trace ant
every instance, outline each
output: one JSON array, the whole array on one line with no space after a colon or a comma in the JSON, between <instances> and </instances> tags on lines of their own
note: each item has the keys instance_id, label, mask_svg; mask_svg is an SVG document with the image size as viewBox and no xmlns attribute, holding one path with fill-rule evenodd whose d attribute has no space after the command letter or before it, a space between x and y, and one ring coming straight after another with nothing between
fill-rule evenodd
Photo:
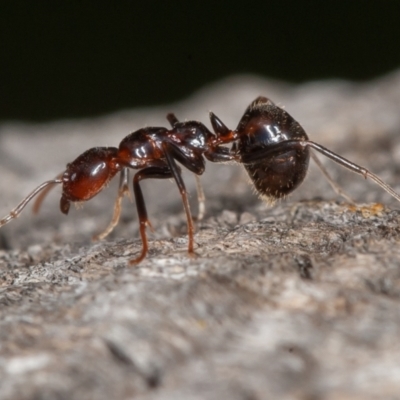
<instances>
[{"instance_id":1,"label":"ant","mask_svg":"<svg viewBox=\"0 0 400 400\"><path fill-rule=\"evenodd\" d=\"M137 130L124 138L118 147L95 147L86 151L66 166L66 170L54 179L44 182L26 197L19 205L0 221L0 227L17 218L28 203L37 195L33 208L34 213L38 212L43 201L50 190L58 184L62 184L62 193L60 201L61 213L68 214L71 202L87 202L105 188L114 176L120 173L120 180L118 194L114 207L114 212L111 222L103 232L93 238L95 240L103 239L112 231L119 221L122 197L130 195L128 184L130 169L138 169L133 178L133 189L139 221L139 230L142 242L142 250L137 258L130 260L130 264L137 264L144 259L148 251L146 227L151 227L140 183L144 179L174 179L180 192L186 215L188 231L188 254L194 254L194 227L185 186L177 161L198 177L205 171L205 158L213 162L233 161L236 157L228 148L220 145L231 143L235 138L235 133L221 127L220 121L214 114L210 116L215 133L210 132L205 125L196 121L180 122L171 112L167 117L172 129L161 127L149 127ZM199 199L201 203L203 195L199 181L197 181ZM204 205L200 204L200 214Z\"/></svg>"},{"instance_id":2,"label":"ant","mask_svg":"<svg viewBox=\"0 0 400 400\"><path fill-rule=\"evenodd\" d=\"M64 214L68 213L71 202L81 202L89 200L99 193L117 173L120 173L120 183L112 220L107 228L94 239L103 239L113 230L119 220L122 198L129 193L128 182L130 169L138 169L133 178L133 188L139 220L139 230L142 242L142 250L138 257L129 262L135 265L145 258L148 250L146 227L151 227L139 181L146 179L162 179L173 178L179 189L186 214L188 230L188 252L193 255L194 227L186 190L177 161L198 177L205 171L205 159L214 162L234 161L244 165L255 188L263 199L270 203L285 197L296 189L304 181L311 156L337 193L353 202L334 182L319 160L310 150L315 150L346 168L372 180L400 202L400 196L391 187L365 168L357 165L309 139L303 128L284 110L265 97L258 97L249 105L235 130L229 130L225 125L214 113L210 112L210 120L214 132L209 131L202 123L195 121L179 122L174 114L168 114L167 118L172 128L151 127L140 129L124 138L118 147L97 147L89 149L67 166L65 171L54 179L43 183L30 194L12 211L0 221L0 227L17 217L28 203L38 194L33 209L36 213L49 190L57 184L62 184L62 194L59 207ZM231 149L225 146L232 144Z\"/></svg>"}]
</instances>

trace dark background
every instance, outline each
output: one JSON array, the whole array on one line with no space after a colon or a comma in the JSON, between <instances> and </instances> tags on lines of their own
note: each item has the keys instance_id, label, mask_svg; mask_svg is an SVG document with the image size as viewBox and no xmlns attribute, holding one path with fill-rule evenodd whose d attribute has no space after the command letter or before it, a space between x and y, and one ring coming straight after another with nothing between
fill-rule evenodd
<instances>
[{"instance_id":1,"label":"dark background","mask_svg":"<svg viewBox=\"0 0 400 400\"><path fill-rule=\"evenodd\" d=\"M400 65L400 9L398 1L305 1L293 0L241 2L133 1L104 2L84 1L15 1L2 1L0 12L0 120L15 119L38 120L97 115L118 109L164 103L183 98L202 86L230 74L253 73L294 82L300 82L312 79L339 78L365 80L390 72Z\"/></svg>"}]
</instances>

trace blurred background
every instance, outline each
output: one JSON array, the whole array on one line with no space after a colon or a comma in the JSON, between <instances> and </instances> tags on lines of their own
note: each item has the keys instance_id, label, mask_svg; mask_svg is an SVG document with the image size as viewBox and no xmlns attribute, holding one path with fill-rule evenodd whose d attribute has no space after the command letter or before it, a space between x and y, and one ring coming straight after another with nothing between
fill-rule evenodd
<instances>
[{"instance_id":1,"label":"blurred background","mask_svg":"<svg viewBox=\"0 0 400 400\"><path fill-rule=\"evenodd\" d=\"M182 99L204 85L232 74L256 74L290 82L301 82L318 79L337 78L364 81L387 73L400 66L400 2L394 0L376 1L301 1L295 0L231 2L196 2L178 1L158 2L120 1L116 2L72 1L65 2L43 1L36 2L15 0L1 3L0 22L0 121L10 120L43 121L65 118L101 115L112 111L140 106L158 105Z\"/></svg>"}]
</instances>

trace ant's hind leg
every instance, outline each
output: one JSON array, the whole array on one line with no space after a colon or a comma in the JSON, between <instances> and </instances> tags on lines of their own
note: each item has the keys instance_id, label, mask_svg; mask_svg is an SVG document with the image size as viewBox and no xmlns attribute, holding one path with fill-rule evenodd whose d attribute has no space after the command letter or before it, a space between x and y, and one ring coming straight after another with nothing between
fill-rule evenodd
<instances>
[{"instance_id":1,"label":"ant's hind leg","mask_svg":"<svg viewBox=\"0 0 400 400\"><path fill-rule=\"evenodd\" d=\"M92 237L92 241L97 241L102 240L110 234L118 223L120 218L121 209L121 205L123 197L126 196L131 197L129 190L128 182L129 176L129 171L126 167L121 171L118 195L114 205L114 209L113 216L111 221L104 231Z\"/></svg>"},{"instance_id":2,"label":"ant's hind leg","mask_svg":"<svg viewBox=\"0 0 400 400\"><path fill-rule=\"evenodd\" d=\"M340 196L347 200L349 202L353 204L357 203L348 195L346 193L330 175L317 156L311 151L310 153L312 158L315 163L320 169L322 173L325 177L331 186L334 191Z\"/></svg>"},{"instance_id":3,"label":"ant's hind leg","mask_svg":"<svg viewBox=\"0 0 400 400\"><path fill-rule=\"evenodd\" d=\"M400 194L394 191L394 189L382 180L376 175L371 172L365 168L358 165L342 157L317 143L310 141L298 141L305 147L309 147L317 151L338 164L362 176L366 179L369 178L373 181L398 201L400 202Z\"/></svg>"},{"instance_id":4,"label":"ant's hind leg","mask_svg":"<svg viewBox=\"0 0 400 400\"><path fill-rule=\"evenodd\" d=\"M130 260L130 265L138 264L145 258L148 251L148 244L146 232L146 227L151 225L148 217L144 199L142 191L140 185L140 181L146 179L169 179L173 177L171 172L168 167L163 168L161 167L148 167L136 173L133 179L133 187L138 215L139 219L139 230L142 242L142 250L139 256L135 259Z\"/></svg>"}]
</instances>

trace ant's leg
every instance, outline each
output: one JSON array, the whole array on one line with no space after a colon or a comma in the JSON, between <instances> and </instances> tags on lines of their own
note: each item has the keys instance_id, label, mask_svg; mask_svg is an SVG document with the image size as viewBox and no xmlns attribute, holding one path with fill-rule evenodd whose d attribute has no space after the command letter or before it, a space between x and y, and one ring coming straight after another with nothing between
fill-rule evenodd
<instances>
[{"instance_id":1,"label":"ant's leg","mask_svg":"<svg viewBox=\"0 0 400 400\"><path fill-rule=\"evenodd\" d=\"M164 153L166 160L176 182L181 195L187 219L188 233L189 242L188 245L188 253L193 255L194 251L194 229L193 220L191 212L186 189L182 177L181 172L179 168L176 163L174 158L178 158L181 163L187 168L195 173L194 166L199 160L192 159L192 160L187 159L183 158L181 152L173 146L168 143L163 143ZM203 166L199 164L199 174L203 173Z\"/></svg>"},{"instance_id":2,"label":"ant's leg","mask_svg":"<svg viewBox=\"0 0 400 400\"><path fill-rule=\"evenodd\" d=\"M335 182L321 162L316 155L312 152L311 151L311 156L316 165L319 167L322 173L325 177L331 186L334 191L340 196L341 196L346 199L349 203L355 204L355 202L351 197L347 195L343 189Z\"/></svg>"},{"instance_id":3,"label":"ant's leg","mask_svg":"<svg viewBox=\"0 0 400 400\"><path fill-rule=\"evenodd\" d=\"M358 165L331 151L315 142L303 140L286 140L288 141L281 142L264 149L256 150L249 154L241 155L238 161L244 164L251 164L269 157L276 156L280 154L283 154L288 151L297 149L301 152L301 148L310 148L315 150L342 166L362 176L366 179L369 178L387 192L398 201L400 202L400 195L392 188L377 176L365 168Z\"/></svg>"},{"instance_id":4,"label":"ant's leg","mask_svg":"<svg viewBox=\"0 0 400 400\"><path fill-rule=\"evenodd\" d=\"M194 174L196 181L196 185L198 201L198 214L196 218L197 221L201 221L203 219L205 212L205 196L203 188L200 179L199 175Z\"/></svg>"},{"instance_id":5,"label":"ant's leg","mask_svg":"<svg viewBox=\"0 0 400 400\"><path fill-rule=\"evenodd\" d=\"M140 181L144 179L168 179L173 177L172 173L167 167L163 168L159 167L148 167L136 173L133 179L133 187L138 215L139 219L139 230L142 242L142 250L139 256L135 259L130 260L130 264L132 265L140 263L145 257L148 251L148 244L146 232L146 227L150 225L143 195L140 185Z\"/></svg>"},{"instance_id":6,"label":"ant's leg","mask_svg":"<svg viewBox=\"0 0 400 400\"><path fill-rule=\"evenodd\" d=\"M303 151L304 149L310 142L306 141L294 140L288 140L270 145L268 147L252 150L251 153L244 154L239 156L237 161L244 164L252 164L259 161L262 161L269 157L275 157L293 150Z\"/></svg>"},{"instance_id":7,"label":"ant's leg","mask_svg":"<svg viewBox=\"0 0 400 400\"><path fill-rule=\"evenodd\" d=\"M199 176L195 173L196 186L198 201L198 214L196 218L197 221L201 221L203 219L205 211L205 197L203 189L200 180ZM177 117L176 117L174 113L169 113L166 117L168 121L171 125L173 128L177 123L178 125L179 121Z\"/></svg>"},{"instance_id":8,"label":"ant's leg","mask_svg":"<svg viewBox=\"0 0 400 400\"><path fill-rule=\"evenodd\" d=\"M43 201L48 194L56 185L56 183L53 184L48 186L39 194L34 202L32 209L32 211L35 215L36 214L40 211L40 207L41 207ZM56 176L55 180L61 180L63 173L60 173L60 174Z\"/></svg>"},{"instance_id":9,"label":"ant's leg","mask_svg":"<svg viewBox=\"0 0 400 400\"><path fill-rule=\"evenodd\" d=\"M20 203L7 215L2 219L0 221L0 227L8 223L13 219L17 218L22 211L25 207L37 194L43 190L46 190L49 186L52 187L53 185L62 183L62 180L58 179L53 180L47 181L43 183L32 192Z\"/></svg>"},{"instance_id":10,"label":"ant's leg","mask_svg":"<svg viewBox=\"0 0 400 400\"><path fill-rule=\"evenodd\" d=\"M339 164L348 169L363 176L366 180L368 177L372 180L393 197L400 202L400 195L394 191L394 189L384 182L377 176L369 171L365 168L353 163L322 146L314 142L308 141L301 141L302 146L306 147L310 147L318 151L322 154Z\"/></svg>"},{"instance_id":11,"label":"ant's leg","mask_svg":"<svg viewBox=\"0 0 400 400\"><path fill-rule=\"evenodd\" d=\"M118 195L114 205L114 209L113 216L111 221L104 231L94 236L93 236L92 240L95 241L102 240L111 233L119 221L121 210L121 204L122 200L125 195L130 197L129 187L128 186L129 171L126 167L121 171Z\"/></svg>"}]
</instances>

